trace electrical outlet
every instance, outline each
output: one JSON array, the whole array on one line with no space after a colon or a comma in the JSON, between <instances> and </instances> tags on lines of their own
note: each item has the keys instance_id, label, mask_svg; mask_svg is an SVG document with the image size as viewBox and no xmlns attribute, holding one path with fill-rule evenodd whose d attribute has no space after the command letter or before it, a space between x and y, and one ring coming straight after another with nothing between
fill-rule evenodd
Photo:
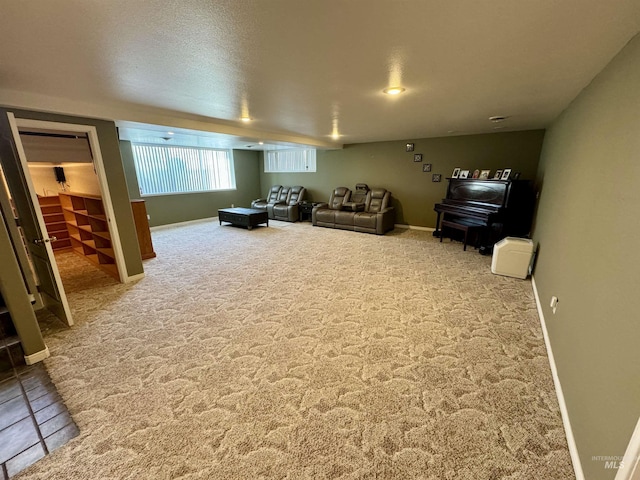
<instances>
[{"instance_id":1,"label":"electrical outlet","mask_svg":"<svg viewBox=\"0 0 640 480\"><path fill-rule=\"evenodd\" d=\"M559 302L558 298L556 296L552 296L551 298L550 305L551 309L552 307L552 313L555 314L556 312L557 306Z\"/></svg>"}]
</instances>

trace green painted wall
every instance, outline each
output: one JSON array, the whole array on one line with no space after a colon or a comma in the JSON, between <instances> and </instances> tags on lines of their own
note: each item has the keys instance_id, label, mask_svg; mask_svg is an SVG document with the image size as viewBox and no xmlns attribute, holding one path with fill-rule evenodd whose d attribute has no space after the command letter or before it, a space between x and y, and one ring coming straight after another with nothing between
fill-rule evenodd
<instances>
[{"instance_id":1,"label":"green painted wall","mask_svg":"<svg viewBox=\"0 0 640 480\"><path fill-rule=\"evenodd\" d=\"M98 134L101 152L103 157L105 171L110 193L128 275L132 276L142 273L143 269L133 216L131 210L126 180L119 148L119 142L114 122L87 118L7 108L19 118L95 126Z\"/></svg>"},{"instance_id":2,"label":"green painted wall","mask_svg":"<svg viewBox=\"0 0 640 480\"><path fill-rule=\"evenodd\" d=\"M623 455L640 414L640 387L638 368L640 364L640 253L636 243L640 237L640 189L638 183L640 171L640 37L635 37L573 102L548 130L544 143L538 175L541 191L534 235L541 248L534 274L582 466L587 479L613 479L617 471L604 468L605 463L591 458L600 455ZM557 313L553 315L548 305L553 294L559 298Z\"/></svg>"},{"instance_id":3,"label":"green painted wall","mask_svg":"<svg viewBox=\"0 0 640 480\"><path fill-rule=\"evenodd\" d=\"M432 207L446 195L447 182L444 178L450 176L455 167L472 170L489 169L493 172L497 169L512 168L514 172L522 172L522 179L534 179L544 135L544 130L435 138L346 145L343 150L317 151L317 173L264 173L263 160L260 167L260 179L262 198L273 184L302 185L308 189L309 198L314 201L327 201L332 190L339 185L354 189L356 183L365 183L372 187L383 187L391 191L396 212L396 223L435 228L436 215ZM442 183L432 183L432 172L442 174ZM431 163L433 167L431 173L422 173L423 163ZM406 142L415 143L415 150L411 154L405 151ZM422 163L413 161L413 153L423 153Z\"/></svg>"},{"instance_id":4,"label":"green painted wall","mask_svg":"<svg viewBox=\"0 0 640 480\"><path fill-rule=\"evenodd\" d=\"M217 216L217 209L232 206L230 205L249 207L252 200L260 196L259 179L259 157L257 151L233 150L236 185L236 190L215 192L209 192L169 195L145 196L144 198L148 215L150 215L150 226L156 226L182 222ZM140 198L130 142L121 141L120 146L132 198Z\"/></svg>"},{"instance_id":5,"label":"green painted wall","mask_svg":"<svg viewBox=\"0 0 640 480\"><path fill-rule=\"evenodd\" d=\"M141 198L140 191L137 178L137 174L135 169L132 150L130 141L120 140L119 144L128 191L129 197L131 199L137 199Z\"/></svg>"}]
</instances>

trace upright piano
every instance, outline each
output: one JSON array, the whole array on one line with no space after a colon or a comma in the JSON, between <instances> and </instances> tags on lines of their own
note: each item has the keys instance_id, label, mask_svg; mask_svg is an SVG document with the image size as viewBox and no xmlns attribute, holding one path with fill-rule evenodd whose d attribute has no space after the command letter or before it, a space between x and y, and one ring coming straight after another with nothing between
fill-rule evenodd
<instances>
[{"instance_id":1,"label":"upright piano","mask_svg":"<svg viewBox=\"0 0 640 480\"><path fill-rule=\"evenodd\" d=\"M437 213L437 218L435 236L441 236L441 219L481 227L481 233L479 241L480 253L490 254L496 242L507 236L525 236L530 232L535 202L535 197L532 182L525 180L468 179L450 178L446 196L441 203L435 204L434 209Z\"/></svg>"}]
</instances>

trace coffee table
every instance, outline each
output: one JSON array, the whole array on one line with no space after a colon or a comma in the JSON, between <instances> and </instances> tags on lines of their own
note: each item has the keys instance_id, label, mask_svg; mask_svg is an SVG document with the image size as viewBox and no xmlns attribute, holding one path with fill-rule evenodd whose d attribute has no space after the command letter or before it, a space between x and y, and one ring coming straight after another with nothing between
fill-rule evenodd
<instances>
[{"instance_id":1,"label":"coffee table","mask_svg":"<svg viewBox=\"0 0 640 480\"><path fill-rule=\"evenodd\" d=\"M264 223L268 226L268 213L265 211L257 209L237 207L233 208L218 209L218 214L220 225L221 225L223 221L234 225L246 227L249 230L258 225Z\"/></svg>"}]
</instances>

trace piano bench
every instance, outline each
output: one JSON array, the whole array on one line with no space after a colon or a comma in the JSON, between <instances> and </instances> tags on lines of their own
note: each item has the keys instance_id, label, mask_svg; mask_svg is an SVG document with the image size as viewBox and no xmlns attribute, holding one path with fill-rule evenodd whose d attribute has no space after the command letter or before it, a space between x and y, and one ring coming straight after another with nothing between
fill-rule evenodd
<instances>
[{"instance_id":1,"label":"piano bench","mask_svg":"<svg viewBox=\"0 0 640 480\"><path fill-rule=\"evenodd\" d=\"M463 250L466 251L467 244L470 232L474 236L474 240L477 245L478 236L483 226L460 220L458 221L444 220L441 222L440 243L444 235L444 229L448 228L461 231L464 233Z\"/></svg>"}]
</instances>

